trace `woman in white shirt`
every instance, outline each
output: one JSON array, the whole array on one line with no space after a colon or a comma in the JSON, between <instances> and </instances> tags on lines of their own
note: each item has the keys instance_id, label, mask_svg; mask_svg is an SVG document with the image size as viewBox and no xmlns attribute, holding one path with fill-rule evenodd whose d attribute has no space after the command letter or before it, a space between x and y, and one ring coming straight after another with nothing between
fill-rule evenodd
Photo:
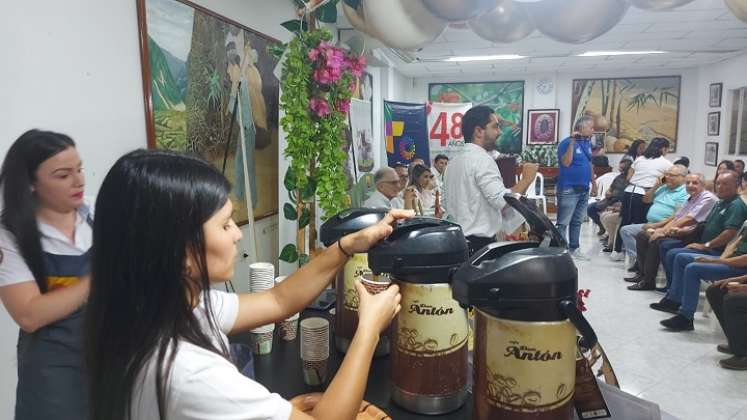
<instances>
[{"instance_id":1,"label":"woman in white shirt","mask_svg":"<svg viewBox=\"0 0 747 420\"><path fill-rule=\"evenodd\" d=\"M360 297L359 326L341 367L310 416L239 372L229 360L227 334L241 332L286 318L304 309L320 293L352 254L366 251L392 231L392 221L412 216L412 212L394 209L381 223L345 237L319 254L274 289L261 293L235 295L211 289L211 285L232 279L241 232L232 219L233 209L229 199L230 185L218 170L201 159L166 151L134 151L119 159L105 178L98 196L94 236L93 277L88 307L87 352L92 420L270 419L274 420L301 419L347 420L355 418L364 393L371 360L380 333L400 309L398 288L394 286L373 297L360 284L356 285Z\"/></svg>"},{"instance_id":2,"label":"woman in white shirt","mask_svg":"<svg viewBox=\"0 0 747 420\"><path fill-rule=\"evenodd\" d=\"M83 354L83 305L89 290L90 249L92 236L90 208L84 203L84 179L81 160L71 138L63 134L31 129L18 138L8 150L0 174L3 207L0 219L0 298L9 314L20 327L17 349L17 365L18 383L16 393L15 420L66 419L85 419L87 410L85 375L82 368Z\"/></svg>"},{"instance_id":3,"label":"woman in white shirt","mask_svg":"<svg viewBox=\"0 0 747 420\"><path fill-rule=\"evenodd\" d=\"M418 164L412 169L408 189L414 193L411 200L406 200L405 204L405 208L410 209L415 209L418 213L432 216L435 212L435 191L433 188L433 175L430 169L423 165Z\"/></svg>"},{"instance_id":4,"label":"woman in white shirt","mask_svg":"<svg viewBox=\"0 0 747 420\"><path fill-rule=\"evenodd\" d=\"M643 203L642 199L648 189L652 188L660 177L673 165L665 156L671 143L665 138L658 137L652 139L643 155L638 157L633 163L629 172L629 185L626 187L622 203L620 228L630 224L646 223L646 215L651 204ZM614 250L619 254L614 254L619 257L622 246L622 241L619 228Z\"/></svg>"}]
</instances>

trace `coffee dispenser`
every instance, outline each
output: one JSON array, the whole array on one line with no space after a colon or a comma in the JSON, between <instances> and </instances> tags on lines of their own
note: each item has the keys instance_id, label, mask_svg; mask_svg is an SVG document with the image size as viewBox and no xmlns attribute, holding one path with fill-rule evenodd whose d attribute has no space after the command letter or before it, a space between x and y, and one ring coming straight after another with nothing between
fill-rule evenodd
<instances>
[{"instance_id":1,"label":"coffee dispenser","mask_svg":"<svg viewBox=\"0 0 747 420\"><path fill-rule=\"evenodd\" d=\"M577 345L577 331L581 333L580 345L589 348L596 343L596 335L576 306L577 270L569 253L565 248L557 246L544 247L537 242L508 242L491 244L477 252L452 275L453 297L465 306L474 306L476 310L473 364L474 420L512 419L546 419L561 420L573 418L573 398L575 383ZM538 215L517 199L510 197L507 202L522 213L535 231L545 238L545 244L560 245L564 243L558 232L544 215Z\"/></svg>"},{"instance_id":2,"label":"coffee dispenser","mask_svg":"<svg viewBox=\"0 0 747 420\"><path fill-rule=\"evenodd\" d=\"M369 265L374 273L388 273L393 281L400 286L402 309L391 326L391 366L392 398L394 402L408 410L423 414L441 414L458 409L467 399L468 361L468 321L466 311L453 299L449 279L449 272L464 263L468 255L468 249L462 230L458 225L437 219L420 217L407 220L399 224L387 238L369 251Z\"/></svg>"},{"instance_id":3,"label":"coffee dispenser","mask_svg":"<svg viewBox=\"0 0 747 420\"><path fill-rule=\"evenodd\" d=\"M346 352L356 331L358 322L358 296L353 282L360 277L371 272L368 266L368 255L364 253L356 253L350 258L341 271L337 274L336 283L335 345L339 352ZM340 238L346 235L376 224L387 215L387 209L355 208L346 210L328 219L320 228L320 240L326 246L331 246ZM380 338L375 352L377 356L389 354L389 337L385 335Z\"/></svg>"}]
</instances>

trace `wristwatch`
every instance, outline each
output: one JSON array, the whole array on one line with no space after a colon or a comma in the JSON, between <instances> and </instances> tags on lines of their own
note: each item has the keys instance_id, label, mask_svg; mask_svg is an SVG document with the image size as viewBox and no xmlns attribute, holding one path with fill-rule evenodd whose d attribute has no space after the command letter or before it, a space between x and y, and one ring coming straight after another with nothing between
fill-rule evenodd
<instances>
[{"instance_id":1,"label":"wristwatch","mask_svg":"<svg viewBox=\"0 0 747 420\"><path fill-rule=\"evenodd\" d=\"M705 248L710 249L711 247L711 245L710 240L708 243L707 241L704 245Z\"/></svg>"}]
</instances>

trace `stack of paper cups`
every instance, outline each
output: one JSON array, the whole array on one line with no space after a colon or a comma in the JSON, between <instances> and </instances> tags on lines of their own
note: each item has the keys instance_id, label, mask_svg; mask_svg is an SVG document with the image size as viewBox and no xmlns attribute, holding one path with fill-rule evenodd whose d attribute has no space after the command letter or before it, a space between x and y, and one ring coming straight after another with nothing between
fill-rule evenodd
<instances>
[{"instance_id":1,"label":"stack of paper cups","mask_svg":"<svg viewBox=\"0 0 747 420\"><path fill-rule=\"evenodd\" d=\"M270 289L275 285L274 278L275 268L273 264L261 262L250 265L250 276L249 285L251 294L265 291ZM251 331L252 348L254 353L258 355L263 355L271 353L272 349L273 333L275 329L275 323L257 327Z\"/></svg>"},{"instance_id":2,"label":"stack of paper cups","mask_svg":"<svg viewBox=\"0 0 747 420\"><path fill-rule=\"evenodd\" d=\"M250 264L250 281L249 285L251 294L264 291L271 289L275 284L274 279L275 268L273 264L262 262Z\"/></svg>"},{"instance_id":3,"label":"stack of paper cups","mask_svg":"<svg viewBox=\"0 0 747 420\"><path fill-rule=\"evenodd\" d=\"M303 364L303 370L304 382L308 385L320 385L326 382L327 376L327 368L329 356L329 347L330 327L327 319L319 317L305 318L300 323L301 336L300 351Z\"/></svg>"},{"instance_id":4,"label":"stack of paper cups","mask_svg":"<svg viewBox=\"0 0 747 420\"><path fill-rule=\"evenodd\" d=\"M297 336L298 327L299 313L296 314L286 319L279 323L280 338L286 341L290 341L294 340Z\"/></svg>"}]
</instances>

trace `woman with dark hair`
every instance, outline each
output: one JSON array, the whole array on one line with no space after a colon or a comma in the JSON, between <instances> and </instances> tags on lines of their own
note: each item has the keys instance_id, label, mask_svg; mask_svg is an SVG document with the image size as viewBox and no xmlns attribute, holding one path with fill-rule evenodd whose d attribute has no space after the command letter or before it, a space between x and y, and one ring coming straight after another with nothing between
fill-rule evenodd
<instances>
[{"instance_id":1,"label":"woman with dark hair","mask_svg":"<svg viewBox=\"0 0 747 420\"><path fill-rule=\"evenodd\" d=\"M397 285L377 295L369 295L359 282L355 284L359 295L359 326L339 371L309 416L256 382L242 375L229 360L227 334L241 332L283 319L304 309L325 287L352 254L366 251L392 231L391 222L411 216L412 212L393 210L378 224L340 239L274 288L266 292L236 295L214 290L211 285L232 279L241 232L232 219L233 207L229 199L230 185L218 170L201 159L166 151L134 151L120 158L105 177L97 200L91 292L87 310L86 349L92 420L159 419L353 419L359 409L378 336L400 309Z\"/></svg>"},{"instance_id":2,"label":"woman with dark hair","mask_svg":"<svg viewBox=\"0 0 747 420\"><path fill-rule=\"evenodd\" d=\"M0 299L12 318L20 327L17 349L17 380L15 420L70 419L85 419L87 406L85 376L82 369L83 353L83 321L82 308L89 291L89 269L92 235L90 207L84 203L84 179L81 160L72 139L66 135L47 131L30 130L19 137L9 149L0 172L3 206L0 221Z\"/></svg>"},{"instance_id":3,"label":"woman with dark hair","mask_svg":"<svg viewBox=\"0 0 747 420\"><path fill-rule=\"evenodd\" d=\"M629 147L625 155L620 160L629 160L633 162L640 156L642 155L646 149L646 144L644 140L640 139L636 139Z\"/></svg>"},{"instance_id":4,"label":"woman with dark hair","mask_svg":"<svg viewBox=\"0 0 747 420\"><path fill-rule=\"evenodd\" d=\"M671 142L664 138L658 137L652 139L642 156L637 157L628 173L629 183L625 190L620 214L621 219L613 253L609 257L614 260L619 261L623 259L622 248L622 240L619 229L630 224L646 223L646 216L651 203L643 203L643 198L647 190L653 187L656 183L673 164L664 157L668 151Z\"/></svg>"},{"instance_id":5,"label":"woman with dark hair","mask_svg":"<svg viewBox=\"0 0 747 420\"><path fill-rule=\"evenodd\" d=\"M417 213L421 214L434 215L435 195L433 181L434 177L430 169L423 165L418 164L412 169L408 185L408 190L409 194L404 194L411 199L405 201L405 209L415 209Z\"/></svg>"},{"instance_id":6,"label":"woman with dark hair","mask_svg":"<svg viewBox=\"0 0 747 420\"><path fill-rule=\"evenodd\" d=\"M717 167L716 173L712 182L711 187L715 187L715 182L719 175L728 171L734 171L736 176L740 177L741 174L736 174L736 166L733 161L729 160L722 160Z\"/></svg>"}]
</instances>

